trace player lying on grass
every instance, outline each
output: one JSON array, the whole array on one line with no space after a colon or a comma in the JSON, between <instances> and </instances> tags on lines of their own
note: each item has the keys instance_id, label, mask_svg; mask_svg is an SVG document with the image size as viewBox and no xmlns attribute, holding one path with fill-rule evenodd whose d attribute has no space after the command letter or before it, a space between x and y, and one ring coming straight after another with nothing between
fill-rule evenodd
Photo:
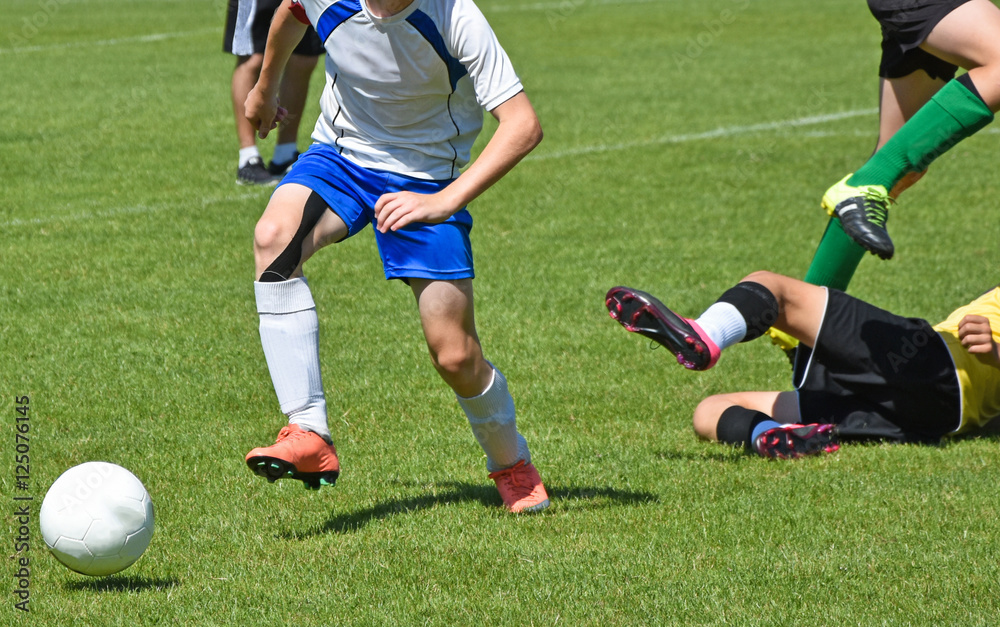
<instances>
[{"instance_id":1,"label":"player lying on grass","mask_svg":"<svg viewBox=\"0 0 1000 627\"><path fill-rule=\"evenodd\" d=\"M836 450L842 440L874 439L931 443L985 424L1000 413L1000 357L996 341L1000 334L1000 287L994 288L933 327L925 320L898 316L841 292L765 271L754 272L724 294L697 319L684 319L647 293L625 287L612 288L605 299L610 315L630 331L641 333L668 348L688 369L705 370L714 366L722 350L736 343L756 339L771 325L800 341L793 376L795 391L747 391L709 396L696 407L693 420L695 432L702 438L741 445L765 457L788 458Z\"/></svg>"},{"instance_id":2,"label":"player lying on grass","mask_svg":"<svg viewBox=\"0 0 1000 627\"><path fill-rule=\"evenodd\" d=\"M246 115L264 136L282 116L275 96L287 58L311 22L326 47L327 81L311 148L299 157L276 189L255 229L256 295L262 345L280 406L289 419L274 445L252 450L245 459L251 469L270 480L290 476L316 488L337 479L340 468L329 430L324 390L320 372L317 310L301 267L318 249L353 236L372 223L386 278L403 280L411 288L434 367L453 391L486 455L486 467L508 509L514 512L539 511L550 503L525 441L517 430L514 403L503 375L484 357L474 323L470 213L464 207L503 176L542 139L539 121L507 56L481 12L470 0L286 0L274 15L259 81L246 100ZM388 305L372 302L356 277L344 276L341 287L355 296L352 310L333 312L368 327L383 324L377 310ZM484 107L498 120L498 127L474 163L462 172L482 124ZM362 350L351 337L344 337L345 350ZM430 465L441 451L422 451Z\"/></svg>"}]
</instances>

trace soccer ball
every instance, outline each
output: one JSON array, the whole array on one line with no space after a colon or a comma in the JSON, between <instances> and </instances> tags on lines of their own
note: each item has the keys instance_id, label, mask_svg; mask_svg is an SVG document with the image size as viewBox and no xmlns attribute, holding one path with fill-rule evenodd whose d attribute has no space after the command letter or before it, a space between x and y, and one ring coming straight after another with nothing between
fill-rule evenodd
<instances>
[{"instance_id":1,"label":"soccer ball","mask_svg":"<svg viewBox=\"0 0 1000 627\"><path fill-rule=\"evenodd\" d=\"M122 466L104 462L88 462L66 470L50 487L42 503L39 515L41 533L50 552L65 566L84 575L97 576L109 575L123 570L135 562L148 547L154 528L154 514L152 500L140 480Z\"/></svg>"}]
</instances>

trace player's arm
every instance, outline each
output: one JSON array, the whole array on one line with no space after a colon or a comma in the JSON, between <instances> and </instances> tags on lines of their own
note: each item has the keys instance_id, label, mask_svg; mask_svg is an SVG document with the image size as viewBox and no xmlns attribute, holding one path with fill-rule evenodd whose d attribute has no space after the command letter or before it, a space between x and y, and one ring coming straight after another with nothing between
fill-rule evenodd
<instances>
[{"instance_id":1,"label":"player's arm","mask_svg":"<svg viewBox=\"0 0 1000 627\"><path fill-rule=\"evenodd\" d=\"M987 355L994 366L1000 368L1000 352L993 336L989 319L983 316L970 314L965 316L958 325L959 338L962 344L970 353Z\"/></svg>"},{"instance_id":2,"label":"player's arm","mask_svg":"<svg viewBox=\"0 0 1000 627\"><path fill-rule=\"evenodd\" d=\"M245 103L245 116L257 130L259 137L263 139L286 115L287 111L279 105L277 96L283 72L294 49L301 40L309 26L293 13L291 0L284 0L275 12L270 28L265 49L262 68L257 83L247 96Z\"/></svg>"},{"instance_id":3,"label":"player's arm","mask_svg":"<svg viewBox=\"0 0 1000 627\"><path fill-rule=\"evenodd\" d=\"M394 231L413 222L439 223L447 219L482 193L506 174L541 141L543 133L538 118L526 94L522 91L490 111L500 124L476 160L454 181L440 192L431 195L406 192L384 194L375 205L375 212L378 228L381 232Z\"/></svg>"}]
</instances>

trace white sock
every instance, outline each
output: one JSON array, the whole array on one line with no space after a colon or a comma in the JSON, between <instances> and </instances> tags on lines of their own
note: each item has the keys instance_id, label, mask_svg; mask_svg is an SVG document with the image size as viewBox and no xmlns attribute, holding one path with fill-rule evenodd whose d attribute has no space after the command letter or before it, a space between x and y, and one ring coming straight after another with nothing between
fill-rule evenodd
<instances>
[{"instance_id":1,"label":"white sock","mask_svg":"<svg viewBox=\"0 0 1000 627\"><path fill-rule=\"evenodd\" d=\"M272 163L284 164L292 160L297 155L297 145L293 142L276 144L272 158Z\"/></svg>"},{"instance_id":2,"label":"white sock","mask_svg":"<svg viewBox=\"0 0 1000 627\"><path fill-rule=\"evenodd\" d=\"M487 455L487 470L492 473L512 466L521 460L530 463L530 453L525 439L517 432L514 402L508 390L506 379L499 370L494 368L493 379L485 391L478 396L467 398L457 396L457 400L467 416L475 437Z\"/></svg>"},{"instance_id":3,"label":"white sock","mask_svg":"<svg viewBox=\"0 0 1000 627\"><path fill-rule=\"evenodd\" d=\"M319 329L317 311L307 282L303 277L280 282L255 282L254 286L259 317L261 342L281 411L289 417L289 423L298 425L304 430L313 431L330 442L325 399L320 371L319 352Z\"/></svg>"},{"instance_id":4,"label":"white sock","mask_svg":"<svg viewBox=\"0 0 1000 627\"><path fill-rule=\"evenodd\" d=\"M253 157L260 157L259 150L255 145L239 149L239 168L244 168Z\"/></svg>"},{"instance_id":5,"label":"white sock","mask_svg":"<svg viewBox=\"0 0 1000 627\"><path fill-rule=\"evenodd\" d=\"M695 321L721 350L741 341L747 335L747 325L745 320L734 305L724 302L715 302Z\"/></svg>"}]
</instances>

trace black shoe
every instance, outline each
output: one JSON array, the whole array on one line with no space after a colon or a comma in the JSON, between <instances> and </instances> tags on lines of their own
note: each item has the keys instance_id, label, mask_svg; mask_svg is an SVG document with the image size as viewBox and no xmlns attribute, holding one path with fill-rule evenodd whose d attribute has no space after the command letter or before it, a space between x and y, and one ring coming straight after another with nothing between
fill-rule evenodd
<instances>
[{"instance_id":1,"label":"black shoe","mask_svg":"<svg viewBox=\"0 0 1000 627\"><path fill-rule=\"evenodd\" d=\"M253 157L248 161L246 165L238 169L237 178L237 183L243 185L249 185L272 186L276 185L279 179L271 174L264 165L263 160L259 157Z\"/></svg>"},{"instance_id":2,"label":"black shoe","mask_svg":"<svg viewBox=\"0 0 1000 627\"><path fill-rule=\"evenodd\" d=\"M277 163L273 161L267 166L267 171L274 176L281 177L285 175L290 168L297 160L300 154L301 153L296 152L292 159L281 163Z\"/></svg>"},{"instance_id":3,"label":"black shoe","mask_svg":"<svg viewBox=\"0 0 1000 627\"><path fill-rule=\"evenodd\" d=\"M629 331L639 333L661 344L673 353L681 365L691 370L706 370L714 366L720 355L720 350L716 345L693 320L683 318L672 311L656 298L645 292L627 287L619 286L608 290L605 303L611 317L616 320Z\"/></svg>"},{"instance_id":4,"label":"black shoe","mask_svg":"<svg viewBox=\"0 0 1000 627\"><path fill-rule=\"evenodd\" d=\"M850 175L828 190L823 198L822 205L826 210L840 219L844 232L856 242L867 250L883 259L890 259L894 253L894 245L886 230L886 224L888 220L888 207L893 201L883 186L875 185L850 186L846 182Z\"/></svg>"}]
</instances>

